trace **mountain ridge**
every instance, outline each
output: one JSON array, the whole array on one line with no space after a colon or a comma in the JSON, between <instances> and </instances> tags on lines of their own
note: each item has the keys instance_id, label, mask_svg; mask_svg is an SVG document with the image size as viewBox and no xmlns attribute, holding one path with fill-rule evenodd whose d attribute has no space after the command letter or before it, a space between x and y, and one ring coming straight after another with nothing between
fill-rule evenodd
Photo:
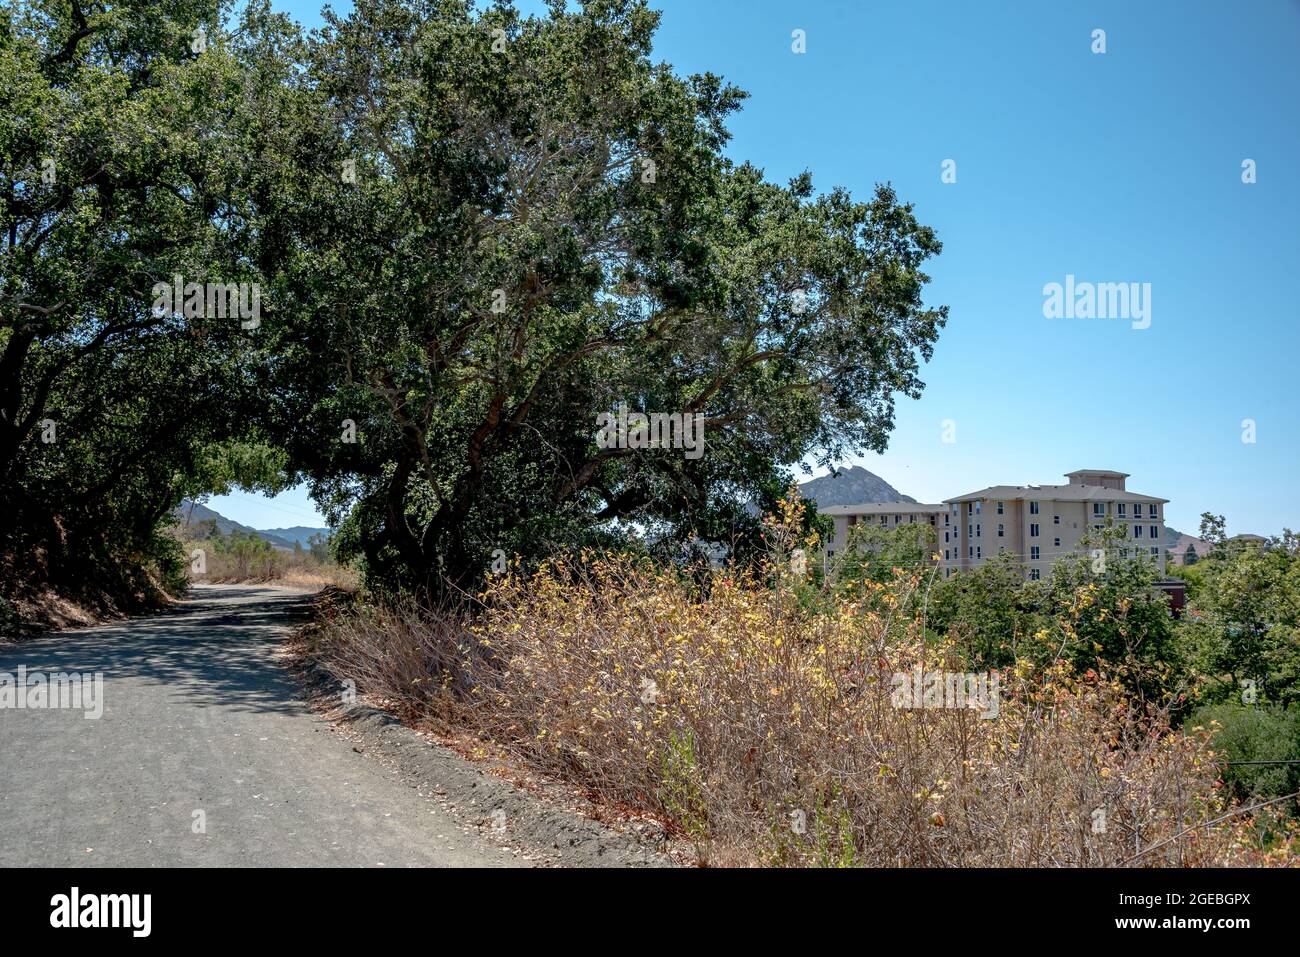
<instances>
[{"instance_id":1,"label":"mountain ridge","mask_svg":"<svg viewBox=\"0 0 1300 957\"><path fill-rule=\"evenodd\" d=\"M223 536L235 531L256 535L278 549L285 551L293 551L295 543L308 548L307 539L318 532L328 539L331 533L328 528L314 528L303 526L265 530L255 529L237 522L200 503L185 499L173 512L174 518L182 528L191 528L208 521L213 522L217 532Z\"/></svg>"},{"instance_id":2,"label":"mountain ridge","mask_svg":"<svg viewBox=\"0 0 1300 957\"><path fill-rule=\"evenodd\" d=\"M867 503L894 502L917 503L916 499L900 492L882 478L860 466L853 466L829 475L819 477L800 484L799 489L804 498L811 500L820 508L841 505L853 505Z\"/></svg>"},{"instance_id":3,"label":"mountain ridge","mask_svg":"<svg viewBox=\"0 0 1300 957\"><path fill-rule=\"evenodd\" d=\"M323 535L327 540L330 536L330 529L318 527L298 526L264 529L258 530L259 534L272 535L291 542L297 542L305 548L309 546L309 539L316 534Z\"/></svg>"}]
</instances>

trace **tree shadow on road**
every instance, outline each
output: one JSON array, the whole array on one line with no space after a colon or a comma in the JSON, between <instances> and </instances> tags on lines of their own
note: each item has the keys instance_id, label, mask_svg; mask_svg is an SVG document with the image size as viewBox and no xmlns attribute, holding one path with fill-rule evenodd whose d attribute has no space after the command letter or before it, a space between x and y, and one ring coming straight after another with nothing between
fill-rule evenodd
<instances>
[{"instance_id":1,"label":"tree shadow on road","mask_svg":"<svg viewBox=\"0 0 1300 957\"><path fill-rule=\"evenodd\" d=\"M280 654L288 629L306 619L312 598L311 594L243 586L208 586L157 614L90 628L53 633L0 649L0 671L14 674L20 664L30 672L102 672L109 690L115 681L133 679L167 686L176 701L198 705L286 713L303 713L307 707Z\"/></svg>"}]
</instances>

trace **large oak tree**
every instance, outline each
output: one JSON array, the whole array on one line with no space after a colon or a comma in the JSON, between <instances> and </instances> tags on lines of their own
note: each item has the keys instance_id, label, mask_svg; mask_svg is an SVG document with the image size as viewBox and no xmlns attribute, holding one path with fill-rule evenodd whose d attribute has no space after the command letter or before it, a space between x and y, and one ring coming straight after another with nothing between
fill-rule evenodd
<instances>
[{"instance_id":1,"label":"large oak tree","mask_svg":"<svg viewBox=\"0 0 1300 957\"><path fill-rule=\"evenodd\" d=\"M221 486L232 478L229 452L273 475L274 458L256 452L257 338L236 321L189 317L154 308L153 284L181 275L188 282L257 281L255 267L242 251L252 224L244 198L245 162L264 90L279 88L284 58L263 56L268 38L294 36L286 24L255 8L244 36L230 37L221 29L228 6L213 0L43 0L0 5L0 575L9 591L24 583L120 595L147 589L150 560L167 554L156 532L181 495Z\"/></svg>"},{"instance_id":2,"label":"large oak tree","mask_svg":"<svg viewBox=\"0 0 1300 957\"><path fill-rule=\"evenodd\" d=\"M544 17L523 18L507 4L479 13L462 0L361 0L348 18L331 15L311 44L292 121L265 162L263 267L276 275L277 300L289 304L276 321L277 414L285 447L339 516L351 509L346 535L380 579L427 589L478 578L494 550L536 552L557 541L589 540L629 521L665 537L728 541L754 532L747 503L771 501L795 464L811 454L833 463L849 448L884 448L897 395L919 395L918 363L928 357L947 311L922 304L923 264L941 245L887 186L863 203L839 189L818 195L808 174L782 186L725 155L725 121L744 95L712 74L682 77L650 56L659 15L633 0L594 0L571 12L557 2ZM602 448L596 441L596 416L623 401L633 410L703 415L706 454L691 460L678 449ZM357 442L345 441L346 421L357 424Z\"/></svg>"}]
</instances>

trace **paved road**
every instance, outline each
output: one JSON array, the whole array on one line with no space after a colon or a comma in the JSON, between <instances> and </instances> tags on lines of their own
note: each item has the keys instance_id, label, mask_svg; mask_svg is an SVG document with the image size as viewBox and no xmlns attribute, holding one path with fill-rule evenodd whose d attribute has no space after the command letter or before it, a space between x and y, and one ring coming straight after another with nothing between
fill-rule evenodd
<instances>
[{"instance_id":1,"label":"paved road","mask_svg":"<svg viewBox=\"0 0 1300 957\"><path fill-rule=\"evenodd\" d=\"M200 586L191 599L158 616L59 634L0 650L0 686L24 664L31 673L103 672L103 716L93 721L78 710L0 708L0 866L510 866L520 860L473 833L465 835L438 806L400 783L378 762L361 754L304 706L293 680L277 662L279 641L306 601L301 593L251 586ZM206 833L195 833L195 810L204 812Z\"/></svg>"}]
</instances>

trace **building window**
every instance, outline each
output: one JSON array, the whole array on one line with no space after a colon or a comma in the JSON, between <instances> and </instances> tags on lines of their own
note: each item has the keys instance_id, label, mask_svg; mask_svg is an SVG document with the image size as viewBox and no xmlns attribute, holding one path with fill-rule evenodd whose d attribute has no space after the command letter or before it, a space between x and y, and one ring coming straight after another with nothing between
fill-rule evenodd
<instances>
[{"instance_id":1,"label":"building window","mask_svg":"<svg viewBox=\"0 0 1300 957\"><path fill-rule=\"evenodd\" d=\"M974 514L981 514L982 506L982 502L978 499L974 504Z\"/></svg>"},{"instance_id":2,"label":"building window","mask_svg":"<svg viewBox=\"0 0 1300 957\"><path fill-rule=\"evenodd\" d=\"M947 562L950 558L950 549L945 549L944 554L944 558Z\"/></svg>"},{"instance_id":3,"label":"building window","mask_svg":"<svg viewBox=\"0 0 1300 957\"><path fill-rule=\"evenodd\" d=\"M976 523L975 529L975 537L982 537L982 527L980 523Z\"/></svg>"},{"instance_id":4,"label":"building window","mask_svg":"<svg viewBox=\"0 0 1300 957\"><path fill-rule=\"evenodd\" d=\"M1149 517L1154 518L1158 517L1158 506L1154 503L1148 505L1148 513Z\"/></svg>"},{"instance_id":5,"label":"building window","mask_svg":"<svg viewBox=\"0 0 1300 957\"><path fill-rule=\"evenodd\" d=\"M998 515L1004 514L1004 503L1000 501L996 505L996 511Z\"/></svg>"},{"instance_id":6,"label":"building window","mask_svg":"<svg viewBox=\"0 0 1300 957\"><path fill-rule=\"evenodd\" d=\"M894 515L894 522L897 527L901 522L901 515Z\"/></svg>"},{"instance_id":7,"label":"building window","mask_svg":"<svg viewBox=\"0 0 1300 957\"><path fill-rule=\"evenodd\" d=\"M968 558L974 558L974 546L968 546Z\"/></svg>"},{"instance_id":8,"label":"building window","mask_svg":"<svg viewBox=\"0 0 1300 957\"><path fill-rule=\"evenodd\" d=\"M1040 570L1036 568L1030 569L1030 576L1029 576L1031 580L1040 580Z\"/></svg>"},{"instance_id":9,"label":"building window","mask_svg":"<svg viewBox=\"0 0 1300 957\"><path fill-rule=\"evenodd\" d=\"M949 513L945 513L945 526L948 526L950 523L950 517Z\"/></svg>"},{"instance_id":10,"label":"building window","mask_svg":"<svg viewBox=\"0 0 1300 957\"><path fill-rule=\"evenodd\" d=\"M1030 537L1038 537L1039 535L1040 527L1038 523L1030 523Z\"/></svg>"},{"instance_id":11,"label":"building window","mask_svg":"<svg viewBox=\"0 0 1300 957\"><path fill-rule=\"evenodd\" d=\"M1054 547L1059 548L1061 544L1061 540L1058 536L1054 540Z\"/></svg>"},{"instance_id":12,"label":"building window","mask_svg":"<svg viewBox=\"0 0 1300 957\"><path fill-rule=\"evenodd\" d=\"M982 558L982 550L980 546L976 546L976 558L978 559Z\"/></svg>"},{"instance_id":13,"label":"building window","mask_svg":"<svg viewBox=\"0 0 1300 957\"><path fill-rule=\"evenodd\" d=\"M915 523L916 519L916 515L914 514L909 514L909 524L914 523Z\"/></svg>"},{"instance_id":14,"label":"building window","mask_svg":"<svg viewBox=\"0 0 1300 957\"><path fill-rule=\"evenodd\" d=\"M847 523L849 527L855 526L857 523L857 516L849 516Z\"/></svg>"},{"instance_id":15,"label":"building window","mask_svg":"<svg viewBox=\"0 0 1300 957\"><path fill-rule=\"evenodd\" d=\"M1053 525L1059 525L1061 524L1059 515L1053 515Z\"/></svg>"},{"instance_id":16,"label":"building window","mask_svg":"<svg viewBox=\"0 0 1300 957\"><path fill-rule=\"evenodd\" d=\"M1142 526L1136 524L1133 528L1134 538L1142 538Z\"/></svg>"},{"instance_id":17,"label":"building window","mask_svg":"<svg viewBox=\"0 0 1300 957\"><path fill-rule=\"evenodd\" d=\"M1154 540L1159 538L1158 526L1149 526L1149 537Z\"/></svg>"},{"instance_id":18,"label":"building window","mask_svg":"<svg viewBox=\"0 0 1300 957\"><path fill-rule=\"evenodd\" d=\"M1031 501L1029 504L1029 512L1034 515L1039 514L1039 502L1035 501Z\"/></svg>"},{"instance_id":19,"label":"building window","mask_svg":"<svg viewBox=\"0 0 1300 957\"><path fill-rule=\"evenodd\" d=\"M1116 505L1117 515L1120 519L1126 517L1126 503L1121 502ZM1140 506L1135 506L1135 512L1140 509Z\"/></svg>"},{"instance_id":20,"label":"building window","mask_svg":"<svg viewBox=\"0 0 1300 957\"><path fill-rule=\"evenodd\" d=\"M968 525L968 538L974 537L974 527L973 523Z\"/></svg>"},{"instance_id":21,"label":"building window","mask_svg":"<svg viewBox=\"0 0 1300 957\"><path fill-rule=\"evenodd\" d=\"M998 523L997 528L997 537L1004 537L1004 523Z\"/></svg>"},{"instance_id":22,"label":"building window","mask_svg":"<svg viewBox=\"0 0 1300 957\"><path fill-rule=\"evenodd\" d=\"M1097 502L1093 504L1093 513L1094 517L1103 517L1105 514L1105 503Z\"/></svg>"},{"instance_id":23,"label":"building window","mask_svg":"<svg viewBox=\"0 0 1300 957\"><path fill-rule=\"evenodd\" d=\"M1040 559L1040 547L1036 545L1031 546L1031 552L1030 554L1031 560L1036 561Z\"/></svg>"}]
</instances>

